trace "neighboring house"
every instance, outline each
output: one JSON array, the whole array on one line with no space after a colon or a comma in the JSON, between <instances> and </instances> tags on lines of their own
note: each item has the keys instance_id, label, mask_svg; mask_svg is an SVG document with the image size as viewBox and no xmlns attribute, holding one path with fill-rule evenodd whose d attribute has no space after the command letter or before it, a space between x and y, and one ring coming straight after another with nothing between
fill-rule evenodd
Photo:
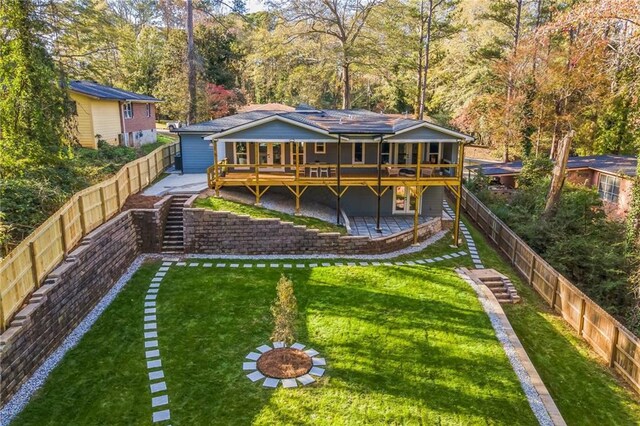
<instances>
[{"instance_id":1,"label":"neighboring house","mask_svg":"<svg viewBox=\"0 0 640 426\"><path fill-rule=\"evenodd\" d=\"M98 137L111 145L138 146L142 144L157 142L156 125L156 105L160 100L148 95L139 94L87 81L71 81L69 87L70 97L75 103L75 110L77 117L77 135L78 141L83 147L97 148Z\"/></svg>"},{"instance_id":2,"label":"neighboring house","mask_svg":"<svg viewBox=\"0 0 640 426\"><path fill-rule=\"evenodd\" d=\"M444 189L448 187L456 193L461 181L462 167L459 162L463 152L463 143L474 139L459 132L425 121L385 115L362 110L316 110L304 105L292 111L257 110L192 125L174 130L180 137L183 173L209 173L209 185L216 190L226 187L247 187L256 197L257 204L265 190L291 193L298 205L306 199L336 206L338 211L350 216L377 216L407 215L424 217L441 217Z\"/></svg>"},{"instance_id":3,"label":"neighboring house","mask_svg":"<svg viewBox=\"0 0 640 426\"><path fill-rule=\"evenodd\" d=\"M572 157L568 158L566 175L567 181L584 186L597 188L605 206L608 216L614 218L624 218L629 210L631 199L631 189L634 177L636 176L637 158L632 156L612 155L599 155L596 156ZM513 188L518 184L516 179L522 168L522 161L483 165L482 170L485 175L498 179L502 185ZM480 166L467 167L469 171L477 171Z\"/></svg>"}]
</instances>

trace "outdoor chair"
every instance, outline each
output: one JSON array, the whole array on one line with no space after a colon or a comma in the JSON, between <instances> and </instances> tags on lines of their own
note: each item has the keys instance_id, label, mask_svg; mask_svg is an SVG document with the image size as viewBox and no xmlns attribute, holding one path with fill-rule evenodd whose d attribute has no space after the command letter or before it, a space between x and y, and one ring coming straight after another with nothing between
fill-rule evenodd
<instances>
[{"instance_id":1,"label":"outdoor chair","mask_svg":"<svg viewBox=\"0 0 640 426\"><path fill-rule=\"evenodd\" d=\"M328 178L330 175L330 171L329 167L320 167L319 176L321 177L325 176Z\"/></svg>"},{"instance_id":2,"label":"outdoor chair","mask_svg":"<svg viewBox=\"0 0 640 426\"><path fill-rule=\"evenodd\" d=\"M309 177L319 177L319 167L315 166L310 166L309 169Z\"/></svg>"},{"instance_id":3,"label":"outdoor chair","mask_svg":"<svg viewBox=\"0 0 640 426\"><path fill-rule=\"evenodd\" d=\"M387 171L389 176L392 177L398 177L400 172L400 168L396 167L387 166Z\"/></svg>"}]
</instances>

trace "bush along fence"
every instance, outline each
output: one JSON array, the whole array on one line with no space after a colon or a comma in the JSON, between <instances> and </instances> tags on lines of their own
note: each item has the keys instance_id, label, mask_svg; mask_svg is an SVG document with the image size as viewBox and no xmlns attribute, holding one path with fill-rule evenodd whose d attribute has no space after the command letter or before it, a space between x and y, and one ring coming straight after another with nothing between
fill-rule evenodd
<instances>
[{"instance_id":1,"label":"bush along fence","mask_svg":"<svg viewBox=\"0 0 640 426\"><path fill-rule=\"evenodd\" d=\"M164 170L174 163L176 153L180 144L174 143L158 148L146 156L126 164L112 177L100 183L78 192L4 258L0 262L0 332L5 330L11 318L33 291L39 288L44 279L65 257L83 237L118 213L129 195L135 194L155 180Z\"/></svg>"},{"instance_id":2,"label":"bush along fence","mask_svg":"<svg viewBox=\"0 0 640 426\"><path fill-rule=\"evenodd\" d=\"M636 392L640 394L640 339L627 329L581 291L537 254L503 222L494 214L467 189L463 188L461 200L461 206L467 214L506 257L517 270L554 311L558 312L598 354L608 362L609 366L619 373L632 387Z\"/></svg>"}]
</instances>

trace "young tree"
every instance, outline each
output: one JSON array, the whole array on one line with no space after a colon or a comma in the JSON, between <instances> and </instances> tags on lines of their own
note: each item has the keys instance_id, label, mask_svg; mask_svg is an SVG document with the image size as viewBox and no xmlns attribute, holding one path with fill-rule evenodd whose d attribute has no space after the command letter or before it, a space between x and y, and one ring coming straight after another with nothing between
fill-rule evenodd
<instances>
[{"instance_id":1,"label":"young tree","mask_svg":"<svg viewBox=\"0 0 640 426\"><path fill-rule=\"evenodd\" d=\"M194 123L196 119L197 109L196 89L197 85L196 76L196 57L194 43L194 36L193 27L194 23L193 18L193 4L192 0L186 0L187 14L186 22L187 44L187 70L188 100L187 125Z\"/></svg>"}]
</instances>

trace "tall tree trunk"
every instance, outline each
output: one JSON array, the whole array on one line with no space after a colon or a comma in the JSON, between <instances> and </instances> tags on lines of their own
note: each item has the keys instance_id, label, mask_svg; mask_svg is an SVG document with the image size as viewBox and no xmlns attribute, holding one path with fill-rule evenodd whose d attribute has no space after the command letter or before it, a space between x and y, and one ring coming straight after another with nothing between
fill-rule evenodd
<instances>
[{"instance_id":1,"label":"tall tree trunk","mask_svg":"<svg viewBox=\"0 0 640 426\"><path fill-rule=\"evenodd\" d=\"M420 98L420 102L418 118L422 121L424 119L425 103L426 99L427 81L430 62L430 53L431 31L432 24L433 6L433 0L429 0L429 14L427 22L426 38L425 43L425 50L424 59L425 63L422 77L422 81Z\"/></svg>"},{"instance_id":2,"label":"tall tree trunk","mask_svg":"<svg viewBox=\"0 0 640 426\"><path fill-rule=\"evenodd\" d=\"M556 212L558 203L560 198L565 179L566 168L572 141L575 134L574 130L569 130L559 143L558 150L558 154L553 168L551 184L547 198L547 202L543 214L544 217L549 218L553 217Z\"/></svg>"},{"instance_id":3,"label":"tall tree trunk","mask_svg":"<svg viewBox=\"0 0 640 426\"><path fill-rule=\"evenodd\" d=\"M343 87L342 94L343 95L342 106L343 109L351 109L351 88L350 67L350 63L345 61L342 66L343 75L342 78Z\"/></svg>"},{"instance_id":4,"label":"tall tree trunk","mask_svg":"<svg viewBox=\"0 0 640 426\"><path fill-rule=\"evenodd\" d=\"M424 23L425 25L424 16L424 0L421 0L420 5L420 29L419 42L418 55L417 78L417 93L415 106L414 113L417 118L419 113L421 103L422 85L423 56L424 52L423 48L424 44Z\"/></svg>"},{"instance_id":5,"label":"tall tree trunk","mask_svg":"<svg viewBox=\"0 0 640 426\"><path fill-rule=\"evenodd\" d=\"M193 29L193 7L192 0L186 0L187 12L187 20L186 24L187 36L187 55L188 77L188 102L187 125L192 124L196 119L197 110L196 101L196 75L194 42Z\"/></svg>"}]
</instances>

